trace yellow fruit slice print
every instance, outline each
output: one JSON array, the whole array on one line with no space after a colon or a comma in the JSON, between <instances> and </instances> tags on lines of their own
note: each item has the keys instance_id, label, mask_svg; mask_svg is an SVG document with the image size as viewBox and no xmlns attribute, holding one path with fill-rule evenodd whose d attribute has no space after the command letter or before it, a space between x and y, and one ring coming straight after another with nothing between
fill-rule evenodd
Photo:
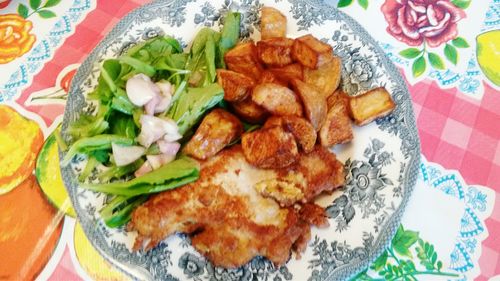
<instances>
[{"instance_id":1,"label":"yellow fruit slice print","mask_svg":"<svg viewBox=\"0 0 500 281\"><path fill-rule=\"evenodd\" d=\"M12 108L5 105L0 105L0 195L8 192L25 180L28 176L32 174L38 152L43 143L43 135L37 123L24 117Z\"/></svg>"},{"instance_id":2,"label":"yellow fruit slice print","mask_svg":"<svg viewBox=\"0 0 500 281\"><path fill-rule=\"evenodd\" d=\"M48 198L48 200L56 206L60 210L64 212L68 215L74 218L76 215L62 180L59 163L58 146L54 133L52 133L46 140L40 152L36 162L36 167L35 171L36 177L42 190ZM59 131L59 128L55 129Z\"/></svg>"},{"instance_id":3,"label":"yellow fruit slice print","mask_svg":"<svg viewBox=\"0 0 500 281\"><path fill-rule=\"evenodd\" d=\"M481 69L486 77L494 84L500 87L500 30L493 30L480 34L477 38L477 60Z\"/></svg>"},{"instance_id":4,"label":"yellow fruit slice print","mask_svg":"<svg viewBox=\"0 0 500 281\"><path fill-rule=\"evenodd\" d=\"M0 270L0 280L34 280L46 265L58 243L61 235L64 216L58 212L52 205L48 203L38 185L35 177L31 175L17 187L7 194L0 195L0 251L1 255Z\"/></svg>"},{"instance_id":5,"label":"yellow fruit slice print","mask_svg":"<svg viewBox=\"0 0 500 281\"><path fill-rule=\"evenodd\" d=\"M113 267L96 251L88 240L79 222L75 226L74 237L74 241L75 253L78 260L81 266L92 279L97 280L119 281L124 280L130 280L126 276Z\"/></svg>"}]
</instances>

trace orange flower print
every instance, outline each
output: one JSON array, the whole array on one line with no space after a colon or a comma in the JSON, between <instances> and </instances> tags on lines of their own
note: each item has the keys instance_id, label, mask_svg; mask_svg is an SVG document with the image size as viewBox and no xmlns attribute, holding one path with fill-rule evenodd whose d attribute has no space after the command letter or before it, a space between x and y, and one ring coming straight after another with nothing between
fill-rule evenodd
<instances>
[{"instance_id":1,"label":"orange flower print","mask_svg":"<svg viewBox=\"0 0 500 281\"><path fill-rule=\"evenodd\" d=\"M3 15L0 15L0 64L5 64L27 53L32 47L36 39L35 35L29 33L32 28L32 22L16 14L7 14Z\"/></svg>"}]
</instances>

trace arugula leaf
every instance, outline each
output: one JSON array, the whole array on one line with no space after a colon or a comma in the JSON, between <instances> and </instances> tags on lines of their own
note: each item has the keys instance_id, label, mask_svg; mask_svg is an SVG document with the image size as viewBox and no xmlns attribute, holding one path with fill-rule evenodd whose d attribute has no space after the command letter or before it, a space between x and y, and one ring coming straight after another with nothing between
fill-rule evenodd
<instances>
[{"instance_id":1,"label":"arugula leaf","mask_svg":"<svg viewBox=\"0 0 500 281\"><path fill-rule=\"evenodd\" d=\"M124 136L128 138L133 139L137 136L136 127L136 126L132 117L119 112L114 112L114 114L109 118L114 122L110 122L111 126L111 132L116 135Z\"/></svg>"},{"instance_id":2,"label":"arugula leaf","mask_svg":"<svg viewBox=\"0 0 500 281\"><path fill-rule=\"evenodd\" d=\"M125 182L115 182L104 184L90 184L82 185L83 188L115 195L132 196L158 192L174 188L196 180L199 176L199 166L198 162L188 157L184 157L173 161L151 172L144 175Z\"/></svg>"},{"instance_id":3,"label":"arugula leaf","mask_svg":"<svg viewBox=\"0 0 500 281\"><path fill-rule=\"evenodd\" d=\"M119 59L120 62L130 65L133 68L139 73L142 73L150 77L154 76L156 74L156 70L154 67L147 63L135 58L127 56L121 56Z\"/></svg>"},{"instance_id":4,"label":"arugula leaf","mask_svg":"<svg viewBox=\"0 0 500 281\"><path fill-rule=\"evenodd\" d=\"M188 88L187 92L186 92L179 97L173 110L166 115L175 121L176 121L179 128L179 132L182 136L197 123L202 118L203 114L215 106L221 101L223 100L224 92L221 86L217 83L213 83L201 88Z\"/></svg>"}]
</instances>

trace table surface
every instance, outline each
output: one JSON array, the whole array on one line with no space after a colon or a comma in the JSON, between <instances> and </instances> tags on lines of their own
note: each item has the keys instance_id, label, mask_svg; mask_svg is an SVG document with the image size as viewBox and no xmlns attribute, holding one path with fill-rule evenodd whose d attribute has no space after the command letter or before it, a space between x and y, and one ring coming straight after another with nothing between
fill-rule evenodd
<instances>
[{"instance_id":1,"label":"table surface","mask_svg":"<svg viewBox=\"0 0 500 281\"><path fill-rule=\"evenodd\" d=\"M40 177L39 167L34 171L36 162L50 161L49 135L61 123L68 84L77 67L118 21L131 10L149 1L132 0L116 1L81 0L77 1L40 1L20 1L0 0L0 122L0 179L0 253L10 253L11 258L0 257L0 280L35 278L46 280L126 279L123 275L104 262L92 248L70 210L66 215L55 208L64 209L54 201L62 184ZM341 0L338 7L364 25L406 77L413 102L425 165L458 175L471 187L492 193L489 204L494 205L482 222L485 227L477 248L477 259L470 262L479 264L480 270L470 276L464 273L463 277L484 280L500 274L500 97L498 76L500 61L500 0L484 1L450 0L428 2L447 2L440 7L451 13L454 23L442 30L442 37L412 39L397 29L397 11L418 0L351 1ZM414 64L417 59L400 51L411 48L419 49L425 41L440 58L427 59L426 67L420 77ZM21 39L8 36L12 29L21 33ZM16 146L15 153L6 154L6 148ZM375 16L382 19L375 24L370 23ZM26 260L31 262L30 268L22 267ZM486 55L488 48L497 50L490 55ZM478 56L478 47L484 52Z\"/></svg>"}]
</instances>

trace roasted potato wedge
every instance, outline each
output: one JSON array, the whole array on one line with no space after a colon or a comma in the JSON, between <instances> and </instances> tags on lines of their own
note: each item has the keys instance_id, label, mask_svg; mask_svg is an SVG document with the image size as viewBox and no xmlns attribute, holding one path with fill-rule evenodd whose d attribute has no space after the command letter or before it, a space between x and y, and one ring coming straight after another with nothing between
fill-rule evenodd
<instances>
[{"instance_id":1,"label":"roasted potato wedge","mask_svg":"<svg viewBox=\"0 0 500 281\"><path fill-rule=\"evenodd\" d=\"M319 134L321 145L328 147L338 144L349 142L353 139L353 133L351 124L351 120L349 117L348 111L345 100L339 94L337 99L333 102L329 108L326 118L325 122L321 128Z\"/></svg>"},{"instance_id":2,"label":"roasted potato wedge","mask_svg":"<svg viewBox=\"0 0 500 281\"><path fill-rule=\"evenodd\" d=\"M267 128L275 126L280 126L292 134L297 142L304 152L308 153L312 151L316 142L317 138L317 134L314 128L310 122L305 119L301 117L293 116L272 116L268 118L262 128Z\"/></svg>"},{"instance_id":3,"label":"roasted potato wedge","mask_svg":"<svg viewBox=\"0 0 500 281\"><path fill-rule=\"evenodd\" d=\"M293 63L279 68L270 68L269 71L273 73L277 78L287 83L289 83L294 79L304 80L303 79L303 66L297 63Z\"/></svg>"},{"instance_id":4,"label":"roasted potato wedge","mask_svg":"<svg viewBox=\"0 0 500 281\"><path fill-rule=\"evenodd\" d=\"M341 79L341 72L342 66L340 57L334 56L330 61L325 63L321 65L316 69L304 68L304 82L305 82L316 87L325 97L329 97L338 87L340 83Z\"/></svg>"},{"instance_id":5,"label":"roasted potato wedge","mask_svg":"<svg viewBox=\"0 0 500 281\"><path fill-rule=\"evenodd\" d=\"M250 96L248 98L240 102L236 102L230 103L231 107L236 115L245 121L249 123L255 124L264 122L269 115L268 111L254 102L252 100Z\"/></svg>"},{"instance_id":6,"label":"roasted potato wedge","mask_svg":"<svg viewBox=\"0 0 500 281\"><path fill-rule=\"evenodd\" d=\"M204 118L193 136L185 146L183 152L198 159L203 160L213 156L242 134L243 130L242 124L237 117L222 109L215 109L208 113Z\"/></svg>"},{"instance_id":7,"label":"roasted potato wedge","mask_svg":"<svg viewBox=\"0 0 500 281\"><path fill-rule=\"evenodd\" d=\"M281 116L270 116L266 121L262 127L263 128L268 128L276 126L283 126L283 117Z\"/></svg>"},{"instance_id":8,"label":"roasted potato wedge","mask_svg":"<svg viewBox=\"0 0 500 281\"><path fill-rule=\"evenodd\" d=\"M256 44L258 55L261 61L268 66L273 67L281 67L292 63L291 51L294 40L289 38L270 38L257 42Z\"/></svg>"},{"instance_id":9,"label":"roasted potato wedge","mask_svg":"<svg viewBox=\"0 0 500 281\"><path fill-rule=\"evenodd\" d=\"M329 109L338 102L342 102L347 110L348 108L349 110L349 96L340 88L339 87L336 91L327 98L327 108Z\"/></svg>"},{"instance_id":10,"label":"roasted potato wedge","mask_svg":"<svg viewBox=\"0 0 500 281\"><path fill-rule=\"evenodd\" d=\"M316 131L319 131L323 124L325 120L327 113L327 107L326 98L321 94L318 91L315 87L295 78L292 82L293 89L294 89L301 99L304 107L304 114L314 127Z\"/></svg>"},{"instance_id":11,"label":"roasted potato wedge","mask_svg":"<svg viewBox=\"0 0 500 281\"><path fill-rule=\"evenodd\" d=\"M301 116L303 112L302 107L300 101L294 92L288 88L278 84L270 83L263 83L265 84L260 84L254 87L252 93L252 101L264 108L272 114L277 115L294 115Z\"/></svg>"},{"instance_id":12,"label":"roasted potato wedge","mask_svg":"<svg viewBox=\"0 0 500 281\"><path fill-rule=\"evenodd\" d=\"M263 70L263 68L258 59L257 50L253 42L249 41L251 42L246 42L237 44L234 48L230 50L225 54L224 59L228 69L236 72L244 74L252 78L257 81L260 77Z\"/></svg>"},{"instance_id":13,"label":"roasted potato wedge","mask_svg":"<svg viewBox=\"0 0 500 281\"><path fill-rule=\"evenodd\" d=\"M328 44L321 41L314 37L310 34L296 38L292 47L292 58L297 61L304 66L313 69L317 68L323 64L330 61L333 57L333 51L332 47Z\"/></svg>"},{"instance_id":14,"label":"roasted potato wedge","mask_svg":"<svg viewBox=\"0 0 500 281\"><path fill-rule=\"evenodd\" d=\"M274 8L270 7L263 7L261 10L261 19L260 23L261 31L261 38L262 40L275 37L286 37L286 30L287 20L285 16L278 10Z\"/></svg>"},{"instance_id":15,"label":"roasted potato wedge","mask_svg":"<svg viewBox=\"0 0 500 281\"><path fill-rule=\"evenodd\" d=\"M387 90L383 87L379 87L357 96L351 97L349 101L349 109L352 117L356 125L361 126L369 123L377 118L385 116L391 113L395 107L395 104Z\"/></svg>"},{"instance_id":16,"label":"roasted potato wedge","mask_svg":"<svg viewBox=\"0 0 500 281\"><path fill-rule=\"evenodd\" d=\"M297 145L292 134L287 132L282 128L278 126L276 126L269 128L261 129L249 133L245 133L242 138L242 147L245 158L252 165L262 168L282 168L291 165L298 159L299 155Z\"/></svg>"},{"instance_id":17,"label":"roasted potato wedge","mask_svg":"<svg viewBox=\"0 0 500 281\"><path fill-rule=\"evenodd\" d=\"M255 84L254 80L244 74L239 73L229 70L221 69L217 69L217 78L219 83L224 90L224 100L231 102L238 102L243 100L247 98L251 92L251 90Z\"/></svg>"},{"instance_id":18,"label":"roasted potato wedge","mask_svg":"<svg viewBox=\"0 0 500 281\"><path fill-rule=\"evenodd\" d=\"M317 139L317 135L315 129L311 123L305 119L300 117L294 116L287 116L282 118L284 119L283 125L285 129L293 134L297 142L303 150L307 153L311 152L314 148Z\"/></svg>"},{"instance_id":19,"label":"roasted potato wedge","mask_svg":"<svg viewBox=\"0 0 500 281\"><path fill-rule=\"evenodd\" d=\"M275 74L269 70L264 70L258 82L259 84L264 83L272 83L279 84L283 86L287 86L288 84L288 83L284 81L277 78Z\"/></svg>"}]
</instances>

